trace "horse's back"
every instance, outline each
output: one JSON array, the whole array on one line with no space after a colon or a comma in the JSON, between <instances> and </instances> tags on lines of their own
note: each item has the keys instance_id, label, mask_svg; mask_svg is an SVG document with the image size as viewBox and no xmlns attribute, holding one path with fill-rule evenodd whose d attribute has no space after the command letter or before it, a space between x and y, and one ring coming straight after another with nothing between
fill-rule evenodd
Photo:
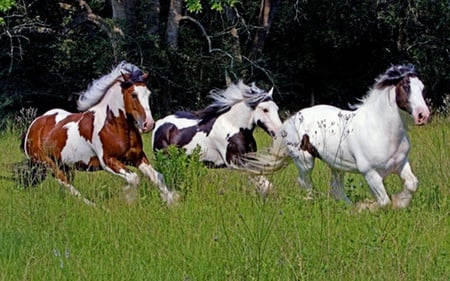
<instances>
[{"instance_id":1,"label":"horse's back","mask_svg":"<svg viewBox=\"0 0 450 281\"><path fill-rule=\"evenodd\" d=\"M190 154L198 147L200 147L201 160L210 164L215 167L224 165L225 153L221 154L217 151L226 151L226 144L221 144L226 137L218 138L210 135L215 119L211 119L209 123L199 124L200 120L193 118L196 114L191 114L187 112L183 113L177 112L177 114L170 115L163 118L156 122L155 130L153 131L152 144L154 150L165 150L168 146L173 145L177 147L185 149L186 153Z\"/></svg>"},{"instance_id":2,"label":"horse's back","mask_svg":"<svg viewBox=\"0 0 450 281\"><path fill-rule=\"evenodd\" d=\"M39 160L42 150L43 143L45 138L50 135L57 122L61 120L62 116L66 116L71 113L61 109L52 109L34 119L30 125L24 137L23 146L25 153L27 157L32 159Z\"/></svg>"},{"instance_id":3,"label":"horse's back","mask_svg":"<svg viewBox=\"0 0 450 281\"><path fill-rule=\"evenodd\" d=\"M350 114L351 112L333 106L327 105L317 105L305 108L297 112L293 115L283 122L282 128L286 131L301 131L306 133L315 132L321 127L327 123L335 125L339 120L340 116L344 114Z\"/></svg>"},{"instance_id":4,"label":"horse's back","mask_svg":"<svg viewBox=\"0 0 450 281\"><path fill-rule=\"evenodd\" d=\"M157 121L152 136L152 145L154 150L165 149L170 145L175 145L179 147L182 147L192 140L193 135L195 135L196 131L196 125L198 124L198 120L194 118L193 119L194 115L187 112L178 112L175 114L169 115Z\"/></svg>"},{"instance_id":5,"label":"horse's back","mask_svg":"<svg viewBox=\"0 0 450 281\"><path fill-rule=\"evenodd\" d=\"M24 143L25 153L29 159L41 161L48 157L59 160L65 163L74 163L80 161L87 163L94 154L91 147L88 142L92 140L93 113L73 113L60 109L52 109L35 119L30 126L25 137ZM89 128L81 128L84 126L89 126Z\"/></svg>"},{"instance_id":6,"label":"horse's back","mask_svg":"<svg viewBox=\"0 0 450 281\"><path fill-rule=\"evenodd\" d=\"M291 155L305 155L304 152L314 157L319 157L326 162L332 165L336 164L340 169L349 170L355 170L356 164L352 156L352 144L351 135L353 131L352 127L352 123L355 112L341 109L330 105L316 105L299 111L288 119L283 123L282 130L286 133L285 140L287 148ZM338 154L340 158L339 163L334 163Z\"/></svg>"}]
</instances>

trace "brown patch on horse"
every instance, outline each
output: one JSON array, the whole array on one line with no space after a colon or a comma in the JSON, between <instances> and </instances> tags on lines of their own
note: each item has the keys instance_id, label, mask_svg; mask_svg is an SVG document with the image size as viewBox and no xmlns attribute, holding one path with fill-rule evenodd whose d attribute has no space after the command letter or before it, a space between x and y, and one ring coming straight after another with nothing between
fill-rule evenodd
<instances>
[{"instance_id":1,"label":"brown patch on horse","mask_svg":"<svg viewBox=\"0 0 450 281\"><path fill-rule=\"evenodd\" d=\"M54 114L40 117L34 121L29 129L26 137L26 141L24 144L25 150L31 159L36 160L44 160L43 152L44 153L42 148L43 146L45 136L48 136L53 127L55 126L56 122L55 118L57 114Z\"/></svg>"},{"instance_id":2,"label":"brown patch on horse","mask_svg":"<svg viewBox=\"0 0 450 281\"><path fill-rule=\"evenodd\" d=\"M108 107L107 111L105 124L98 134L103 145L103 159L107 165L117 173L120 169L128 170L123 163L119 161L123 161L127 163L136 164L141 160L144 154L142 148L142 139L138 130L135 126L132 120L127 119L123 111L120 111L120 116L115 116Z\"/></svg>"},{"instance_id":3,"label":"brown patch on horse","mask_svg":"<svg viewBox=\"0 0 450 281\"><path fill-rule=\"evenodd\" d=\"M84 113L83 112L83 116L79 122L79 127L78 125L80 135L85 139L90 142L92 142L93 131L94 127L94 112L89 111Z\"/></svg>"},{"instance_id":4,"label":"brown patch on horse","mask_svg":"<svg viewBox=\"0 0 450 281\"><path fill-rule=\"evenodd\" d=\"M122 82L121 84L124 102L125 109L126 113L132 115L135 120L138 122L141 116L145 116L145 111L139 100L137 96L134 92L135 87L141 85L145 86L146 85L142 83L130 84L126 82Z\"/></svg>"},{"instance_id":5,"label":"brown patch on horse","mask_svg":"<svg viewBox=\"0 0 450 281\"><path fill-rule=\"evenodd\" d=\"M75 169L83 171L97 171L102 170L102 167L99 160L97 156L92 156L90 159L88 164L85 163L81 161L78 162L74 164Z\"/></svg>"},{"instance_id":6,"label":"brown patch on horse","mask_svg":"<svg viewBox=\"0 0 450 281\"><path fill-rule=\"evenodd\" d=\"M55 125L51 133L45 140L45 149L48 149L48 155L53 155L57 159L61 159L61 152L66 145L67 140L68 136L67 132L67 128L65 128L65 125L71 122L77 122L81 120L83 116L83 113L78 113L76 114L71 114L67 116Z\"/></svg>"},{"instance_id":7,"label":"brown patch on horse","mask_svg":"<svg viewBox=\"0 0 450 281\"><path fill-rule=\"evenodd\" d=\"M64 126L68 123L72 122L76 122L81 119L83 113L69 115L58 123L56 121L57 113L50 115L42 116L35 121L29 131L26 146L27 146L27 150L31 158L39 160L44 160L50 155L52 159L61 160L61 150L65 147L67 139L67 130Z\"/></svg>"},{"instance_id":8,"label":"brown patch on horse","mask_svg":"<svg viewBox=\"0 0 450 281\"><path fill-rule=\"evenodd\" d=\"M306 151L312 155L312 156L320 158L320 156L317 150L311 143L308 135L306 134L304 134L301 141L300 148L305 151Z\"/></svg>"},{"instance_id":9,"label":"brown patch on horse","mask_svg":"<svg viewBox=\"0 0 450 281\"><path fill-rule=\"evenodd\" d=\"M395 87L396 99L397 106L401 109L410 113L411 113L411 111L408 100L410 93L410 84L409 77L406 77L400 81Z\"/></svg>"}]
</instances>

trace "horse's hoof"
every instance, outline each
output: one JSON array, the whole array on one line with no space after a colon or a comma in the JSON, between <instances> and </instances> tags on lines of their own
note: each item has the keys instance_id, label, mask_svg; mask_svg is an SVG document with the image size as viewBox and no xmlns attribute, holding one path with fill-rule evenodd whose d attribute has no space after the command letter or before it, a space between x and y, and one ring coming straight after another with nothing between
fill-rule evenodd
<instances>
[{"instance_id":1,"label":"horse's hoof","mask_svg":"<svg viewBox=\"0 0 450 281\"><path fill-rule=\"evenodd\" d=\"M128 186L124 188L124 195L126 203L130 205L136 202L138 197L138 191L136 187Z\"/></svg>"},{"instance_id":2,"label":"horse's hoof","mask_svg":"<svg viewBox=\"0 0 450 281\"><path fill-rule=\"evenodd\" d=\"M395 193L392 197L392 202L394 210L395 209L400 209L408 207L411 201L412 197L410 194L405 194L401 192L396 194Z\"/></svg>"},{"instance_id":3,"label":"horse's hoof","mask_svg":"<svg viewBox=\"0 0 450 281\"><path fill-rule=\"evenodd\" d=\"M168 206L172 206L176 204L179 200L180 196L176 191L171 191L166 194L162 194L163 199L167 204Z\"/></svg>"},{"instance_id":4,"label":"horse's hoof","mask_svg":"<svg viewBox=\"0 0 450 281\"><path fill-rule=\"evenodd\" d=\"M375 212L379 210L380 208L379 204L375 201L371 200L364 200L366 201L358 202L357 201L356 208L359 211L357 212L362 212L366 210L370 211L371 212Z\"/></svg>"},{"instance_id":5,"label":"horse's hoof","mask_svg":"<svg viewBox=\"0 0 450 281\"><path fill-rule=\"evenodd\" d=\"M314 194L312 189L305 189L305 196L304 194L303 199L307 201L311 201L314 200Z\"/></svg>"},{"instance_id":6,"label":"horse's hoof","mask_svg":"<svg viewBox=\"0 0 450 281\"><path fill-rule=\"evenodd\" d=\"M81 198L83 202L87 205L92 207L96 207L96 204L93 202L85 198Z\"/></svg>"}]
</instances>

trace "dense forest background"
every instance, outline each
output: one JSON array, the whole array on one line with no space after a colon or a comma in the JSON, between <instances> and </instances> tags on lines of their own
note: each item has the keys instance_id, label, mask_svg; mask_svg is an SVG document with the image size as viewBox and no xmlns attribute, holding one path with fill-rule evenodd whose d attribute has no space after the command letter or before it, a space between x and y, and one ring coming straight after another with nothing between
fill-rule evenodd
<instances>
[{"instance_id":1,"label":"dense forest background","mask_svg":"<svg viewBox=\"0 0 450 281\"><path fill-rule=\"evenodd\" d=\"M77 93L86 89L91 81L109 72L114 65L123 60L133 63L150 73L149 87L153 92L151 104L155 118L178 109L197 109L208 104L207 93L214 88L224 88L228 83L242 79L245 83L255 82L263 89L275 88L275 100L282 110L293 111L312 104L325 103L345 107L365 94L377 76L392 64L413 63L419 71L427 89L427 97L433 106L439 106L448 92L450 77L449 51L450 29L450 1L418 0L393 1L383 0L184 0L0 0L0 117L3 121L25 107L35 107L40 112L58 106L74 112Z\"/></svg>"}]
</instances>

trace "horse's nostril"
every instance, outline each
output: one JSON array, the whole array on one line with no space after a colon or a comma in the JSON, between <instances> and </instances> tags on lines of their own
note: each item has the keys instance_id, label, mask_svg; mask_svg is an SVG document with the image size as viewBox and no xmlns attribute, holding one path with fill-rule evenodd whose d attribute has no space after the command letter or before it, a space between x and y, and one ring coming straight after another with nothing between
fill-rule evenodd
<instances>
[{"instance_id":1,"label":"horse's nostril","mask_svg":"<svg viewBox=\"0 0 450 281\"><path fill-rule=\"evenodd\" d=\"M422 113L419 113L418 116L418 117L421 121L424 117Z\"/></svg>"}]
</instances>

